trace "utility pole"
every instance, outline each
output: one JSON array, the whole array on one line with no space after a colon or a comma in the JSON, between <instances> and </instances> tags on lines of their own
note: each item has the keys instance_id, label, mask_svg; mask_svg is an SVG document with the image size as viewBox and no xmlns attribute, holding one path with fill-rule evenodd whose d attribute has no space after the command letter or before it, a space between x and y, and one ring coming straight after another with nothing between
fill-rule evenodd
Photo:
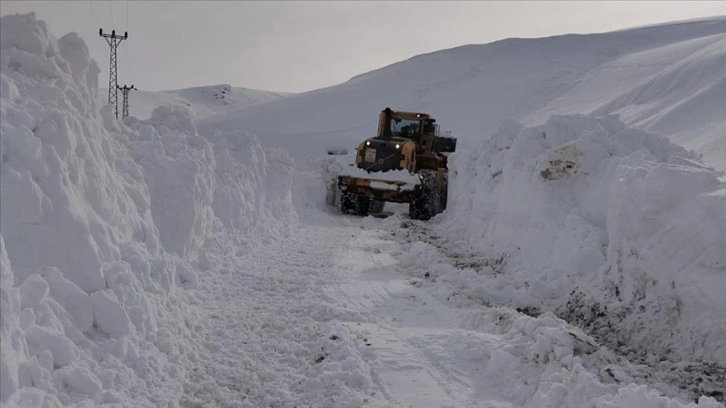
<instances>
[{"instance_id":1,"label":"utility pole","mask_svg":"<svg viewBox=\"0 0 726 408\"><path fill-rule=\"evenodd\" d=\"M123 98L123 102L122 119L124 119L129 116L129 109L128 96L130 91L133 90L137 90L137 88L135 88L133 84L129 88L126 84L122 87L119 86L118 89L122 91Z\"/></svg>"},{"instance_id":2,"label":"utility pole","mask_svg":"<svg viewBox=\"0 0 726 408\"><path fill-rule=\"evenodd\" d=\"M108 103L115 105L115 113L116 119L118 119L117 80L117 49L121 42L129 37L126 31L123 36L115 34L115 30L112 30L111 34L104 34L102 28L99 31L99 35L105 38L110 47L110 62L109 69L110 67L109 80L109 94Z\"/></svg>"}]
</instances>

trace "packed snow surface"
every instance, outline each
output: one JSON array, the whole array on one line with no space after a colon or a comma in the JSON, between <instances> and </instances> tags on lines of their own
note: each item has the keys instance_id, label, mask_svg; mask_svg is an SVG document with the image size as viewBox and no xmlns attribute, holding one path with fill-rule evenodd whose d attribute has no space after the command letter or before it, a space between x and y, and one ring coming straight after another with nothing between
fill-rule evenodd
<instances>
[{"instance_id":1,"label":"packed snow surface","mask_svg":"<svg viewBox=\"0 0 726 408\"><path fill-rule=\"evenodd\" d=\"M541 125L526 127L511 119L452 156L449 208L430 222L415 222L396 210L386 219L352 217L324 208L325 186L341 167L337 160L312 158L296 160L245 130L281 129L308 131L329 146L342 140L307 111L290 109L287 114L254 106L259 117L237 112L241 119L198 132L191 109L171 103L154 109L148 119L117 121L98 97L98 69L82 39L72 32L58 40L31 14L2 17L0 28L0 312L0 404L9 407L103 406L114 407L590 407L723 408L726 262L726 188L698 156L656 134L630 127L616 116L548 115ZM723 23L709 24L654 28L660 36L626 33L607 41L633 50L718 35ZM354 117L348 136L373 128L381 98L366 100L371 117L331 114L330 106L353 107L342 92L319 107L340 124ZM475 129L487 107L450 103L445 116L463 108L457 127ZM287 147L297 158L316 138L308 138ZM384 70L359 77L346 86L393 72ZM530 58L515 46L511 55ZM476 58L466 65L479 70ZM442 57L439 69L452 61Z\"/></svg>"}]
</instances>

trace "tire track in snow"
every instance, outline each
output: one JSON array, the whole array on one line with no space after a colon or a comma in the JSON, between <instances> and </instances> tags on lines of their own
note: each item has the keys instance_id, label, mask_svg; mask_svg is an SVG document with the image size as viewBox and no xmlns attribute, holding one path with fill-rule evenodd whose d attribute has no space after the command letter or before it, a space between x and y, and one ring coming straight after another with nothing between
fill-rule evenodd
<instances>
[{"instance_id":1,"label":"tire track in snow","mask_svg":"<svg viewBox=\"0 0 726 408\"><path fill-rule=\"evenodd\" d=\"M418 344L454 325L453 313L437 305L426 307L427 301L414 294L416 289L400 271L390 251L393 242L380 239L381 231L362 230L358 218L330 217L323 226L305 225L291 238L245 257L227 261L200 278L198 313L206 317L204 341L198 348L198 366L188 369L184 396L179 403L184 407L418 407L422 406L455 407L482 406L467 397L475 393L465 378L441 370L432 363Z\"/></svg>"},{"instance_id":2,"label":"tire track in snow","mask_svg":"<svg viewBox=\"0 0 726 408\"><path fill-rule=\"evenodd\" d=\"M369 256L354 255L349 259L341 261L341 270L350 270L352 281L346 284L326 287L332 297L337 298L342 302L350 302L371 312L374 316L370 322L349 326L352 336L363 340L368 348L365 353L373 372L374 380L386 397L397 407L420 407L424 406L447 407L469 407L476 403L468 398L474 393L467 381L442 371L433 365L417 342L433 333L450 332L456 324L457 318L435 301L435 305L426 304L434 299L423 300L409 280L401 272L394 257L389 252L394 243L376 238L380 233L370 238L359 238L363 246L362 250L370 252Z\"/></svg>"},{"instance_id":3,"label":"tire track in snow","mask_svg":"<svg viewBox=\"0 0 726 408\"><path fill-rule=\"evenodd\" d=\"M273 244L247 256L226 261L200 278L199 312L206 317L204 343L198 347L199 363L188 377L185 386L185 394L180 403L184 407L358 407L376 400L376 387L371 382L367 366L358 352L353 340L346 337L340 321L362 321L365 315L341 305L332 304L321 288L340 279L331 267L337 250L352 238L346 229L309 227L300 230L286 241Z\"/></svg>"}]
</instances>

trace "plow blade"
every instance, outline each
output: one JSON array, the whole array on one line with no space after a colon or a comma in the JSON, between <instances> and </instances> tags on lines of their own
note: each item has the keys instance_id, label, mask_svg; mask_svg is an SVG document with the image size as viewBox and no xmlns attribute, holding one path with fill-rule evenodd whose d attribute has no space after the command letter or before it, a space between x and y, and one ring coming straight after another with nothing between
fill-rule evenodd
<instances>
[{"instance_id":1,"label":"plow blade","mask_svg":"<svg viewBox=\"0 0 726 408\"><path fill-rule=\"evenodd\" d=\"M355 195L373 200L402 203L410 203L415 198L414 185L405 181L393 180L380 180L350 176L339 176L338 182L338 186L341 192Z\"/></svg>"}]
</instances>

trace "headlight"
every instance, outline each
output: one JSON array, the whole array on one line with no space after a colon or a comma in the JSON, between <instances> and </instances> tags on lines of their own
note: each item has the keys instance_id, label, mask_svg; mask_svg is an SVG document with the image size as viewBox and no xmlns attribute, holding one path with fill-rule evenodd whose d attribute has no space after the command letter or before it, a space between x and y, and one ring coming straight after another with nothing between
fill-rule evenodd
<instances>
[{"instance_id":1,"label":"headlight","mask_svg":"<svg viewBox=\"0 0 726 408\"><path fill-rule=\"evenodd\" d=\"M366 141L366 146L369 146L371 144L370 141Z\"/></svg>"},{"instance_id":2,"label":"headlight","mask_svg":"<svg viewBox=\"0 0 726 408\"><path fill-rule=\"evenodd\" d=\"M401 148L400 147L400 144L396 144L395 147L397 149Z\"/></svg>"}]
</instances>

